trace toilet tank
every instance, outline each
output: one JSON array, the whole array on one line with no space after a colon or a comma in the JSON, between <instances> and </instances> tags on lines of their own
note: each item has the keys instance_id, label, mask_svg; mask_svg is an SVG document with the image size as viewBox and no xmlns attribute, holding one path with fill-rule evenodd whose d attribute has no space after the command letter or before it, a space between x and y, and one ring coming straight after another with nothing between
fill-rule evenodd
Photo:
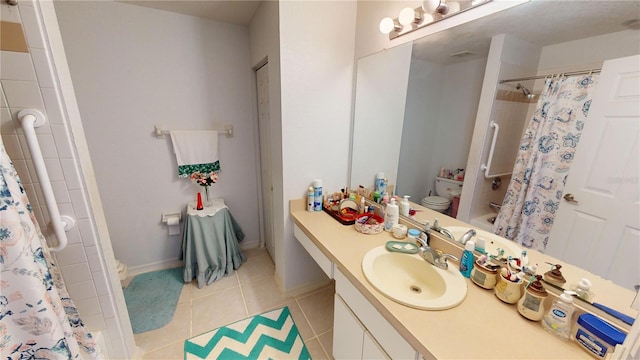
<instances>
[{"instance_id":1,"label":"toilet tank","mask_svg":"<svg viewBox=\"0 0 640 360\"><path fill-rule=\"evenodd\" d=\"M463 182L441 177L436 177L436 182L435 186L436 194L439 196L444 197L450 200L455 196L461 195Z\"/></svg>"}]
</instances>

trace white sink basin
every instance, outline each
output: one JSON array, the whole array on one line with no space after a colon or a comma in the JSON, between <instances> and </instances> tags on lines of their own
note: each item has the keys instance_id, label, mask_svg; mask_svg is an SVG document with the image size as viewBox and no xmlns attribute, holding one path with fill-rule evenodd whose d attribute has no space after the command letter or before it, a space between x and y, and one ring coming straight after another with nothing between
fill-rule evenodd
<instances>
[{"instance_id":1,"label":"white sink basin","mask_svg":"<svg viewBox=\"0 0 640 360\"><path fill-rule=\"evenodd\" d=\"M416 254L407 254L388 251L383 245L369 251L363 258L362 267L365 276L372 286L389 298L401 304L414 308L424 310L442 310L452 308L460 304L465 298L467 291L467 283L455 264L450 264L448 270L439 269L429 263Z\"/></svg>"},{"instance_id":2,"label":"white sink basin","mask_svg":"<svg viewBox=\"0 0 640 360\"><path fill-rule=\"evenodd\" d=\"M485 251L491 255L498 255L498 248L505 249L504 258L511 256L514 258L519 258L522 254L522 248L516 243L500 236L486 231L473 228L477 232L475 236L470 239L475 242L480 238L485 239ZM465 233L472 228L462 227L452 227L445 227L452 233L456 240L460 238Z\"/></svg>"}]
</instances>

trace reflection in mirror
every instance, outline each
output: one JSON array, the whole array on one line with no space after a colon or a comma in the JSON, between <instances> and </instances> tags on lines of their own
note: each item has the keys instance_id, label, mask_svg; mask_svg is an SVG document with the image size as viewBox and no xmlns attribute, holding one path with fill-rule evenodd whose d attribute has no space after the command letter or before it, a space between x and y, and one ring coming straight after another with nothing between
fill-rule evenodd
<instances>
[{"instance_id":1,"label":"reflection in mirror","mask_svg":"<svg viewBox=\"0 0 640 360\"><path fill-rule=\"evenodd\" d=\"M497 212L490 204L502 204L510 178L510 174L502 176L502 186L496 186L493 177L485 178L479 166L486 161L491 142L490 121L495 120L500 126L499 137L496 142L495 153L506 156L494 158L490 174L510 173L523 130L533 113L543 81L525 80L500 84L498 80L598 68L606 61L640 53L640 35L638 30L623 24L634 24L628 20L640 17L640 8L632 1L581 2L578 13L574 2L559 1L535 1L414 41L409 68L405 107L384 119L382 124L371 123L372 117L362 118L356 106L366 103L366 86L360 83L360 58L358 67L351 181L351 187L371 186L376 172L384 171L391 184L397 185L397 195L410 195L413 202L419 204L430 192L434 194L436 176L441 168L465 168L466 172L457 219L492 232L493 227L487 220L496 216ZM388 143L398 139L387 140L385 134L359 136L360 123L365 120L369 129L385 125L402 118L401 140L397 158L390 158ZM595 256L588 259L598 275L611 279L608 270L614 266L614 259ZM640 271L635 260L635 271L630 268L624 279L612 279L625 287L640 281ZM371 91L369 102L376 102L376 111L381 112L387 93ZM638 251L637 228L633 228L628 243ZM594 246L606 247L611 238L603 235L594 240ZM384 52L365 58L370 65ZM392 77L398 67L384 67ZM359 147L371 149L368 153L354 151ZM400 92L399 84L395 83L392 88ZM382 160L382 152L387 160Z\"/></svg>"}]
</instances>

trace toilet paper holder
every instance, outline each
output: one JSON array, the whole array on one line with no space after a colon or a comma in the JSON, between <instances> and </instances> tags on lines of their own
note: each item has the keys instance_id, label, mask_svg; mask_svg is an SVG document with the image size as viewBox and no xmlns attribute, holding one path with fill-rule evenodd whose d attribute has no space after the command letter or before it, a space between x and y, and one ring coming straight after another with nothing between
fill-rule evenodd
<instances>
[{"instance_id":1,"label":"toilet paper holder","mask_svg":"<svg viewBox=\"0 0 640 360\"><path fill-rule=\"evenodd\" d=\"M181 222L182 218L181 213L179 212L177 213L167 214L163 214L161 215L162 217L161 221L164 223L168 223L169 219L178 218L178 222Z\"/></svg>"}]
</instances>

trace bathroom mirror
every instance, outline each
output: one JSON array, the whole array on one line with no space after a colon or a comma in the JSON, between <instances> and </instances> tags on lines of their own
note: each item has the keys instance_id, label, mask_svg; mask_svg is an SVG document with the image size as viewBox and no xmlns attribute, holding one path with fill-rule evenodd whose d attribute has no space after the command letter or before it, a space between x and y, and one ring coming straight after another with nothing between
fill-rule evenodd
<instances>
[{"instance_id":1,"label":"bathroom mirror","mask_svg":"<svg viewBox=\"0 0 640 360\"><path fill-rule=\"evenodd\" d=\"M559 1L534 1L413 41L410 56L405 56L407 63L393 67L387 66L385 76L393 77L393 82L387 82L387 92L372 91L367 85L370 79L361 80L361 70L376 64L376 59L388 57L394 48L358 59L357 71L353 143L350 179L350 187L371 186L376 173L383 171L391 184L396 185L396 195L410 195L413 202L420 203L423 197L434 192L434 182L440 168L466 168L489 48L493 36L506 34L542 47L617 32L633 32L636 37L639 30L622 25L626 21L640 17L638 4L631 1L585 1L580 3ZM397 107L398 99L393 100L394 113L385 113L379 124L370 114L363 116L357 109L374 103L381 109L391 91L405 93L405 107ZM386 127L392 123L397 125L391 141L382 133L364 135L358 131ZM506 176L502 178L502 193L495 202L500 203L510 179ZM640 44L629 50L629 54L640 53ZM399 144L392 148L386 145L394 140ZM587 49L591 51L603 52L607 49ZM384 161L378 156L384 152ZM368 153L357 149L369 149ZM513 93L519 91L514 85ZM528 121L529 113L523 120ZM472 201L463 197L462 201ZM361 67L362 62L369 65ZM469 219L460 219L469 223Z\"/></svg>"}]
</instances>

